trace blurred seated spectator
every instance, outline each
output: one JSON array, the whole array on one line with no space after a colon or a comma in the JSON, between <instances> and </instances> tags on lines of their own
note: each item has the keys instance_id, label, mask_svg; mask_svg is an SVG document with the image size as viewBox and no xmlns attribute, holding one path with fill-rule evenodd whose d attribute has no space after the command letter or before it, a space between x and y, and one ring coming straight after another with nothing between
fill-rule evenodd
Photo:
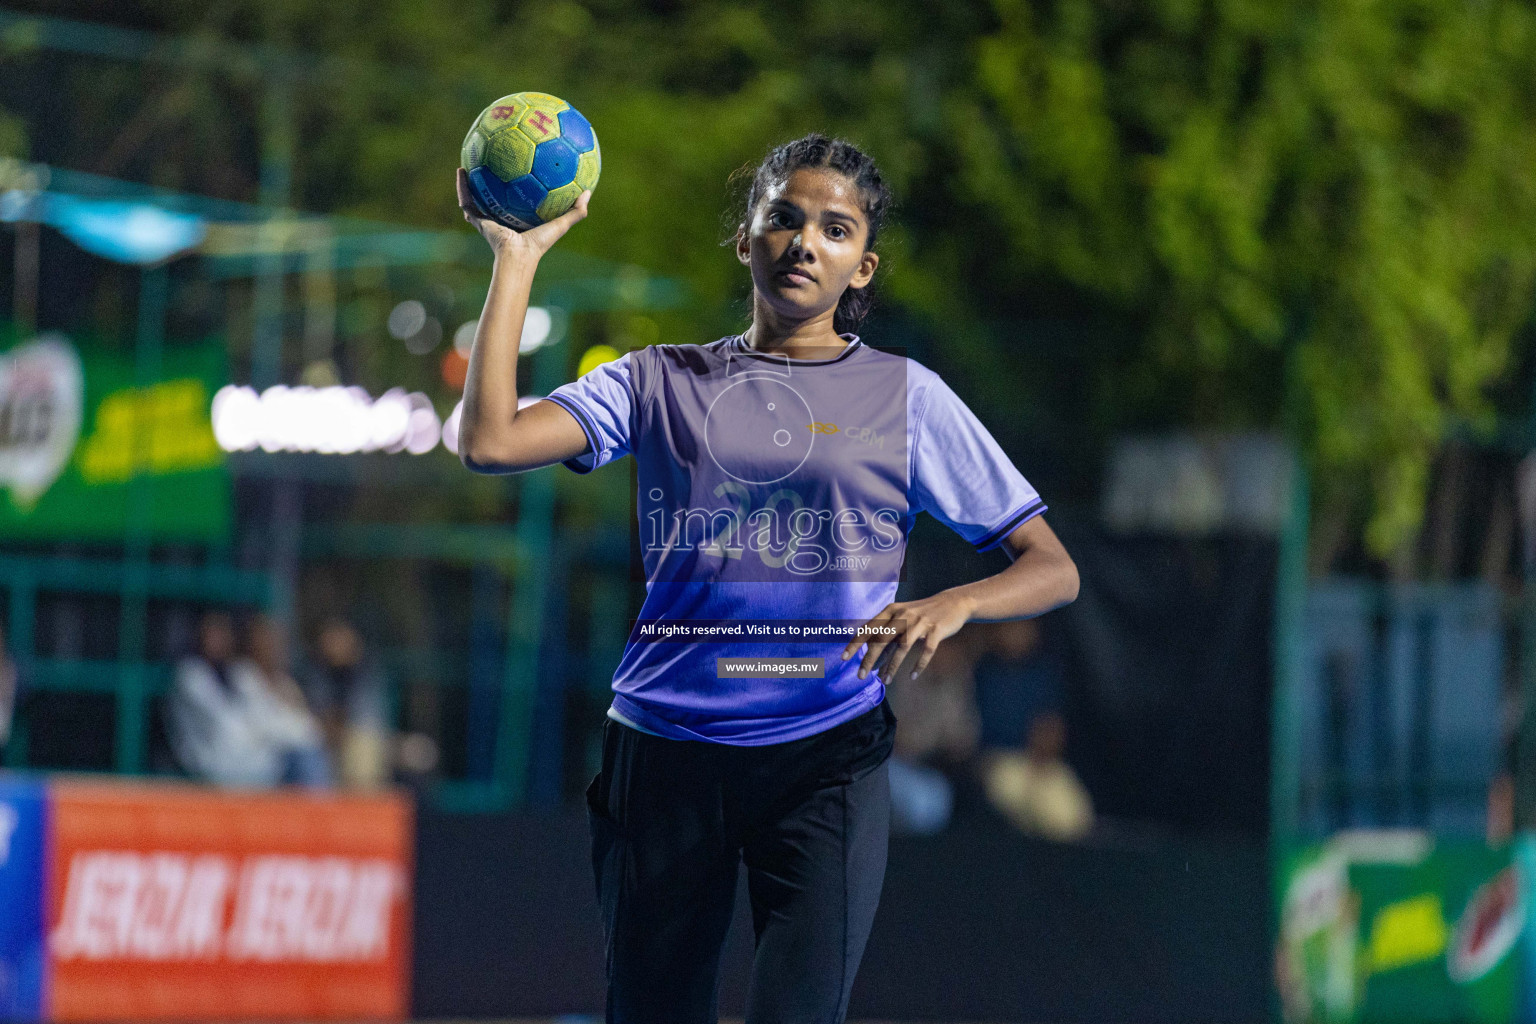
<instances>
[{"instance_id":1,"label":"blurred seated spectator","mask_svg":"<svg viewBox=\"0 0 1536 1024\"><path fill-rule=\"evenodd\" d=\"M306 711L294 708L277 695L254 660L235 658L236 640L233 619L227 611L206 612L200 624L198 652L178 663L173 689L167 705L167 726L172 748L182 767L195 777L223 787L252 788L291 784L323 786L330 782L325 760L316 758L321 738L316 721Z\"/></svg>"},{"instance_id":2,"label":"blurred seated spectator","mask_svg":"<svg viewBox=\"0 0 1536 1024\"><path fill-rule=\"evenodd\" d=\"M889 781L892 803L891 826L893 834L927 835L942 831L951 821L955 800L953 784L941 771L901 757L893 752L889 760Z\"/></svg>"},{"instance_id":3,"label":"blurred seated spectator","mask_svg":"<svg viewBox=\"0 0 1536 1024\"><path fill-rule=\"evenodd\" d=\"M1062 758L1065 736L1064 721L1059 714L1038 716L1031 724L1027 746L1022 750L994 750L982 755L981 774L988 797L992 804L1022 831L1059 840L1081 839L1092 830L1094 817L1090 798L1076 775Z\"/></svg>"},{"instance_id":4,"label":"blurred seated spectator","mask_svg":"<svg viewBox=\"0 0 1536 1024\"><path fill-rule=\"evenodd\" d=\"M894 751L909 759L927 762L939 767L958 769L969 761L977 750L980 737L980 721L975 704L973 676L975 629L966 626L940 644L927 667L916 680L907 675L892 681L888 688L891 706L900 723Z\"/></svg>"},{"instance_id":5,"label":"blurred seated spectator","mask_svg":"<svg viewBox=\"0 0 1536 1024\"><path fill-rule=\"evenodd\" d=\"M316 635L314 659L301 677L304 693L319 716L344 786L355 789L377 789L388 784L390 773L388 705L384 676L374 660L368 656L358 630L345 618L335 615L325 618Z\"/></svg>"},{"instance_id":6,"label":"blurred seated spectator","mask_svg":"<svg viewBox=\"0 0 1536 1024\"><path fill-rule=\"evenodd\" d=\"M978 773L990 803L1022 831L1060 840L1079 839L1091 831L1094 821L1090 796L1065 760L1066 726L1063 710L1064 671L1059 659L1043 649L1041 627L1035 619L1021 619L985 624L981 630L983 647L975 662L974 677L980 714L983 751L977 758Z\"/></svg>"},{"instance_id":7,"label":"blurred seated spectator","mask_svg":"<svg viewBox=\"0 0 1536 1024\"><path fill-rule=\"evenodd\" d=\"M1040 714L1060 714L1064 708L1064 666L1055 651L1047 649L1040 623L1035 618L976 623L966 628L975 630L974 701L980 720L979 745L984 748L1010 748L1020 746L1033 719Z\"/></svg>"},{"instance_id":8,"label":"blurred seated spectator","mask_svg":"<svg viewBox=\"0 0 1536 1024\"><path fill-rule=\"evenodd\" d=\"M289 667L289 650L284 633L276 620L264 613L252 617L247 628L247 659L235 663L234 672L252 674L255 680L246 683L247 688L264 695L260 704L270 719L269 730L278 738L285 760L284 781L317 788L328 788L334 785L334 774L319 720L311 710Z\"/></svg>"},{"instance_id":9,"label":"blurred seated spectator","mask_svg":"<svg viewBox=\"0 0 1536 1024\"><path fill-rule=\"evenodd\" d=\"M930 834L944 829L951 817L955 800L954 787L946 771L960 771L976 751L980 727L972 699L970 632L963 629L941 643L925 670L914 680L907 674L888 683L888 698L899 723L891 760L892 826L899 833Z\"/></svg>"}]
</instances>

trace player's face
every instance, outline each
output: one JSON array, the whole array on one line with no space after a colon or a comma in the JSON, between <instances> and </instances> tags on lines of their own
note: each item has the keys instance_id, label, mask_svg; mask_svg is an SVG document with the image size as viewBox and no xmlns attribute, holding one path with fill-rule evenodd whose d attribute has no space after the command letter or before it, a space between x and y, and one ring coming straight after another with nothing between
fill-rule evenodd
<instances>
[{"instance_id":1,"label":"player's face","mask_svg":"<svg viewBox=\"0 0 1536 1024\"><path fill-rule=\"evenodd\" d=\"M751 269L756 294L780 313L791 319L809 319L835 308L845 288L867 286L879 261L877 255L864 250L868 227L855 184L839 172L823 168L799 168L765 194L756 207L751 224L737 241L738 258Z\"/></svg>"}]
</instances>

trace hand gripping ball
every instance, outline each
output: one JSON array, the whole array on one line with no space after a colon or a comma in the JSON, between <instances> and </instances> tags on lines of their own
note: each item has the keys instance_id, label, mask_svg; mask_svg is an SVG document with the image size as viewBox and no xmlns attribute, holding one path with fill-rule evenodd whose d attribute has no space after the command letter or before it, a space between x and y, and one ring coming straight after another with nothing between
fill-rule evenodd
<instances>
[{"instance_id":1,"label":"hand gripping ball","mask_svg":"<svg viewBox=\"0 0 1536 1024\"><path fill-rule=\"evenodd\" d=\"M601 168L600 147L590 123L574 108L555 96L538 92L520 92L497 99L476 118L461 147L461 166L467 171L475 201L484 215L520 231L535 227L568 211L582 192L595 187Z\"/></svg>"}]
</instances>

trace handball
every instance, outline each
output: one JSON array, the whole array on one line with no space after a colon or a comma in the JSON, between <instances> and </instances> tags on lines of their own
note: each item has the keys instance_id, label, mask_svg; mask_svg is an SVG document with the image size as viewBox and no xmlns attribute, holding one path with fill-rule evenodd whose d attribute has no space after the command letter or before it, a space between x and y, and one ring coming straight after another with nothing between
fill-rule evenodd
<instances>
[{"instance_id":1,"label":"handball","mask_svg":"<svg viewBox=\"0 0 1536 1024\"><path fill-rule=\"evenodd\" d=\"M461 165L468 175L474 200L483 215L520 231L531 229L570 210L582 192L595 186L600 172L600 150L592 126L576 109L557 97L541 92L520 92L497 99L476 118L461 147Z\"/></svg>"}]
</instances>

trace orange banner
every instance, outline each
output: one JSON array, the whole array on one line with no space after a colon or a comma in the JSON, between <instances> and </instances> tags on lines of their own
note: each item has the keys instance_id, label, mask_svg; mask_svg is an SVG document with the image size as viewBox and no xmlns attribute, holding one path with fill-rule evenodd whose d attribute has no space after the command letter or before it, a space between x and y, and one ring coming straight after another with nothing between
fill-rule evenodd
<instances>
[{"instance_id":1,"label":"orange banner","mask_svg":"<svg viewBox=\"0 0 1536 1024\"><path fill-rule=\"evenodd\" d=\"M218 793L189 786L70 783L52 784L47 905L48 960L47 1019L58 1021L233 1019L312 1019L399 1020L407 1015L412 831L410 803L398 796L332 797L293 793Z\"/></svg>"}]
</instances>

